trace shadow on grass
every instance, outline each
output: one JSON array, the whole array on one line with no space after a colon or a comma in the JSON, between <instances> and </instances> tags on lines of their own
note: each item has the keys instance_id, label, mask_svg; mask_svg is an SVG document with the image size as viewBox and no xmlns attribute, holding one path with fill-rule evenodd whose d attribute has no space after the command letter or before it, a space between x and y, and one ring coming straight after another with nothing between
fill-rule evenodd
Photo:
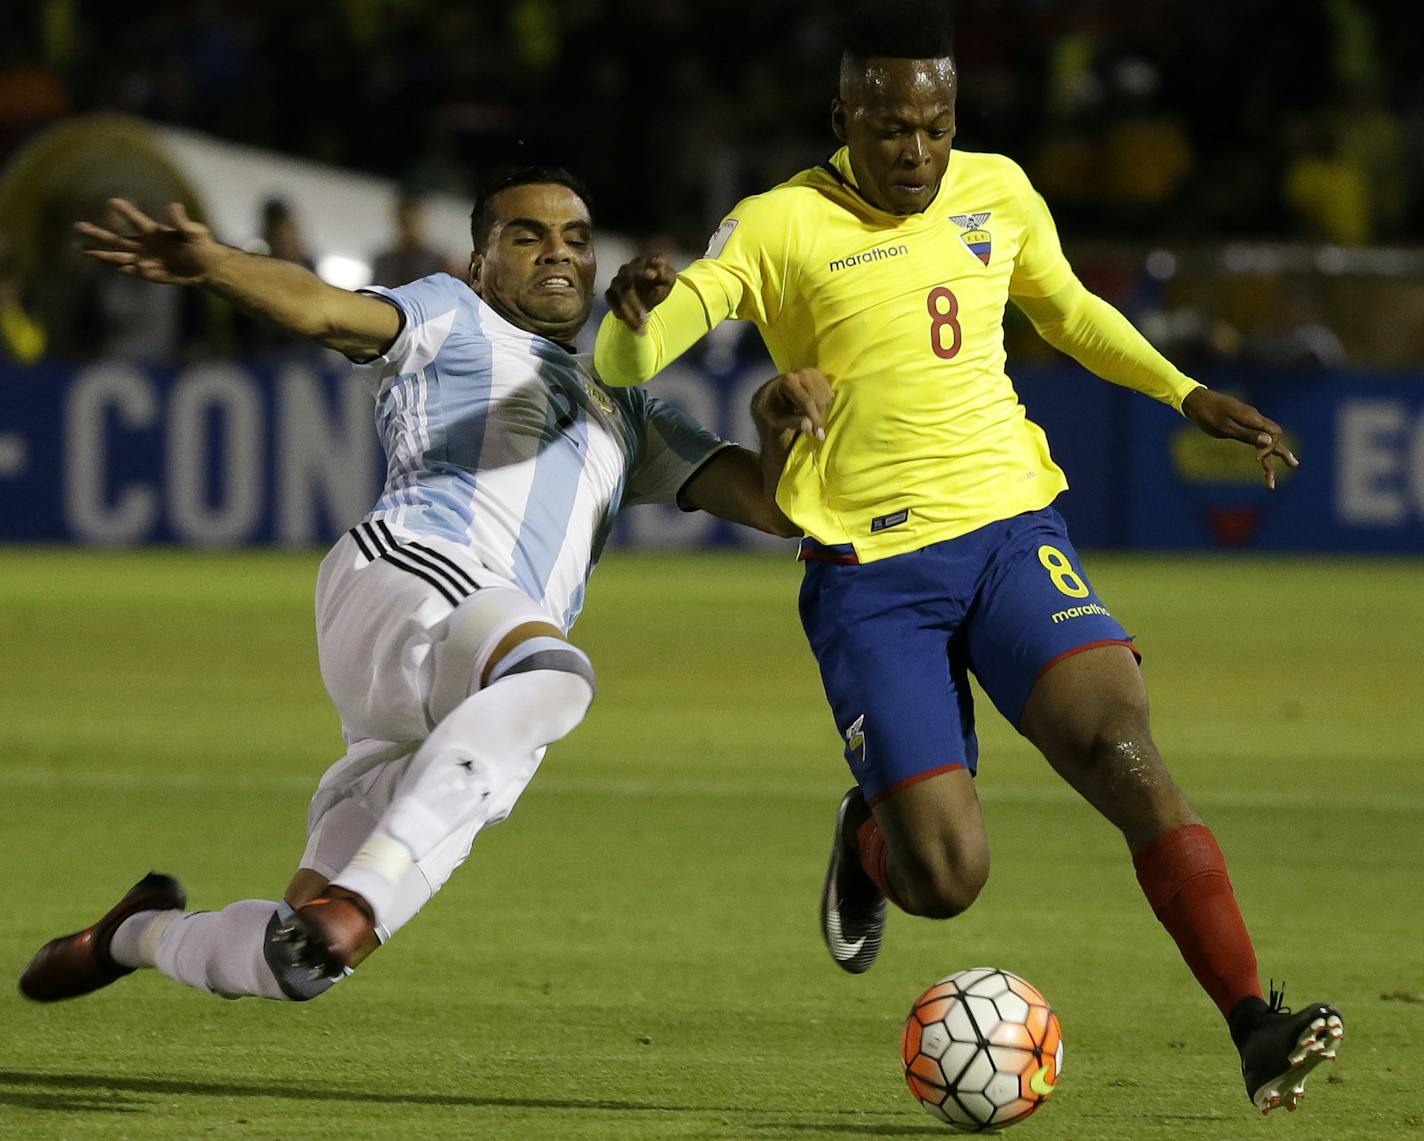
<instances>
[{"instance_id":1,"label":"shadow on grass","mask_svg":"<svg viewBox=\"0 0 1424 1141\"><path fill-rule=\"evenodd\" d=\"M0 1106L70 1113L110 1113L129 1114L141 1112L143 1107L116 1095L111 1099L103 1099L96 1097L77 1097L62 1093L30 1093L5 1091L0 1093Z\"/></svg>"},{"instance_id":2,"label":"shadow on grass","mask_svg":"<svg viewBox=\"0 0 1424 1141\"><path fill-rule=\"evenodd\" d=\"M86 1097L81 1091L104 1091L110 1093L278 1098L306 1101L461 1107L491 1107L652 1112L736 1112L714 1107L697 1107L608 1099L551 1099L448 1094L389 1092L328 1086L313 1087L277 1084L26 1071L0 1071L0 1085L53 1091L46 1093L0 1091L0 1103L70 1111L108 1111L135 1108L97 1096Z\"/></svg>"},{"instance_id":3,"label":"shadow on grass","mask_svg":"<svg viewBox=\"0 0 1424 1141\"><path fill-rule=\"evenodd\" d=\"M760 1122L748 1124L748 1128L768 1132L849 1135L919 1137L935 1137L942 1140L951 1134L945 1126L898 1125L869 1123L852 1125L840 1122Z\"/></svg>"},{"instance_id":4,"label":"shadow on grass","mask_svg":"<svg viewBox=\"0 0 1424 1141\"><path fill-rule=\"evenodd\" d=\"M863 1110L821 1111L827 1121L745 1121L748 1115L765 1116L767 1108L692 1106L612 1099L541 1098L396 1092L338 1087L132 1076L0 1070L0 1088L0 1102L0 1106L68 1113L134 1114L149 1109L133 1095L161 1095L272 1098L319 1103L334 1102L461 1108L510 1108L637 1113L669 1113L732 1116L742 1119L742 1128L759 1132L920 1137L944 1137L941 1127L886 1123L834 1121L839 1114L865 1116Z\"/></svg>"}]
</instances>

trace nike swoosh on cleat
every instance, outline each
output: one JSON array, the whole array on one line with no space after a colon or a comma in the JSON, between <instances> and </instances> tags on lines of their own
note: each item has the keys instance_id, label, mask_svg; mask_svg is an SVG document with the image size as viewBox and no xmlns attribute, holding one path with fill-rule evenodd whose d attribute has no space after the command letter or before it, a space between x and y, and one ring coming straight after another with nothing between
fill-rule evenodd
<instances>
[{"instance_id":1,"label":"nike swoosh on cleat","mask_svg":"<svg viewBox=\"0 0 1424 1141\"><path fill-rule=\"evenodd\" d=\"M1031 1076L1029 1084L1032 1091L1041 1096L1046 1096L1054 1091L1057 1084L1047 1081L1046 1076L1052 1068L1050 1064L1044 1064Z\"/></svg>"},{"instance_id":2,"label":"nike swoosh on cleat","mask_svg":"<svg viewBox=\"0 0 1424 1141\"><path fill-rule=\"evenodd\" d=\"M844 938L837 908L828 909L826 918L827 934L833 954L839 962L854 958L862 949L866 941L864 936L852 942Z\"/></svg>"}]
</instances>

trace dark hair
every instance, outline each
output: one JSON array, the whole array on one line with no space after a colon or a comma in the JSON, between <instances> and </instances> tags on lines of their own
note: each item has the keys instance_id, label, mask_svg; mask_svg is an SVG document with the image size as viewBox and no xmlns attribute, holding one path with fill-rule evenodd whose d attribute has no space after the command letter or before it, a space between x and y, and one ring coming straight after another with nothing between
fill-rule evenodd
<instances>
[{"instance_id":1,"label":"dark hair","mask_svg":"<svg viewBox=\"0 0 1424 1141\"><path fill-rule=\"evenodd\" d=\"M585 184L579 178L560 166L537 164L520 167L504 175L484 188L475 200L471 215L471 235L474 251L480 251L484 249L496 218L492 203L493 198L503 191L517 186L536 184L555 184L565 186L576 194L593 213L590 197Z\"/></svg>"},{"instance_id":2,"label":"dark hair","mask_svg":"<svg viewBox=\"0 0 1424 1141\"><path fill-rule=\"evenodd\" d=\"M948 0L877 0L860 4L840 24L840 40L845 57L862 61L874 57L908 59L937 59L951 56L953 52L953 12Z\"/></svg>"}]
</instances>

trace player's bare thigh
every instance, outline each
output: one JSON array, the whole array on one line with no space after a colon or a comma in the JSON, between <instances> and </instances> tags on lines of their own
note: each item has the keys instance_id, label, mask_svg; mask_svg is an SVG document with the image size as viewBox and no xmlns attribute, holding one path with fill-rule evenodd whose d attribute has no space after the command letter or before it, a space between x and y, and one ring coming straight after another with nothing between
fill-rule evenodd
<instances>
[{"instance_id":1,"label":"player's bare thigh","mask_svg":"<svg viewBox=\"0 0 1424 1141\"><path fill-rule=\"evenodd\" d=\"M967 769L954 769L915 782L877 799L873 812L888 850L892 886L900 904L910 913L945 919L966 910L982 890L989 872L989 847L973 778Z\"/></svg>"},{"instance_id":2,"label":"player's bare thigh","mask_svg":"<svg viewBox=\"0 0 1424 1141\"><path fill-rule=\"evenodd\" d=\"M1129 846L1135 849L1173 828L1201 822L1171 778L1151 736L1146 685L1134 655L1126 646L1112 645L1081 651L1055 664L1037 681L1027 701L1018 729L1037 746L1057 772L1094 807L1123 832Z\"/></svg>"}]
</instances>

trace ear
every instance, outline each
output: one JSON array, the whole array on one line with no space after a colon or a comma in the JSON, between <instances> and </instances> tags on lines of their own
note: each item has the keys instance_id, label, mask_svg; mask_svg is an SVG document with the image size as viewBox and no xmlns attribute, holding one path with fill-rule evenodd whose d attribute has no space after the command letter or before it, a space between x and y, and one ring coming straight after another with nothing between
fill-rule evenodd
<instances>
[{"instance_id":1,"label":"ear","mask_svg":"<svg viewBox=\"0 0 1424 1141\"><path fill-rule=\"evenodd\" d=\"M471 252L467 273L468 283L475 292L479 292L484 259L480 252Z\"/></svg>"},{"instance_id":2,"label":"ear","mask_svg":"<svg viewBox=\"0 0 1424 1141\"><path fill-rule=\"evenodd\" d=\"M832 129L837 139L843 143L848 142L847 123L849 111L837 96L832 102L831 115Z\"/></svg>"}]
</instances>

